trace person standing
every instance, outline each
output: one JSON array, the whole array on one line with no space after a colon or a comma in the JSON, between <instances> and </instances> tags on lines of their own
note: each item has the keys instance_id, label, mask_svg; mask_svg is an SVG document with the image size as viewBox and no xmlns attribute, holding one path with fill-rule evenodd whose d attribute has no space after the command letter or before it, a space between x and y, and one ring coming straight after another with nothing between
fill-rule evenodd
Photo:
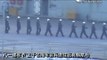
<instances>
[{"instance_id":1,"label":"person standing","mask_svg":"<svg viewBox=\"0 0 107 60\"><path fill-rule=\"evenodd\" d=\"M32 29L30 19L30 17L27 17L27 34L31 34Z\"/></svg>"},{"instance_id":2,"label":"person standing","mask_svg":"<svg viewBox=\"0 0 107 60\"><path fill-rule=\"evenodd\" d=\"M86 33L86 28L87 30L86 23L87 22L83 22L82 26L82 30L80 36L81 39L83 34L88 38L88 35Z\"/></svg>"},{"instance_id":3,"label":"person standing","mask_svg":"<svg viewBox=\"0 0 107 60\"><path fill-rule=\"evenodd\" d=\"M62 29L63 25L62 27L62 19L59 19L58 25L58 29L56 34L56 38L60 32L63 37L64 37L64 35Z\"/></svg>"},{"instance_id":4,"label":"person standing","mask_svg":"<svg viewBox=\"0 0 107 60\"><path fill-rule=\"evenodd\" d=\"M103 26L101 38L102 40L104 35L107 39L107 32L106 34L107 28L106 27L106 23L103 23Z\"/></svg>"},{"instance_id":5,"label":"person standing","mask_svg":"<svg viewBox=\"0 0 107 60\"><path fill-rule=\"evenodd\" d=\"M8 15L5 20L5 33L8 33L10 29L9 21L8 21L10 17Z\"/></svg>"},{"instance_id":6,"label":"person standing","mask_svg":"<svg viewBox=\"0 0 107 60\"><path fill-rule=\"evenodd\" d=\"M19 15L17 18L17 34L19 34L21 29L20 17Z\"/></svg>"},{"instance_id":7,"label":"person standing","mask_svg":"<svg viewBox=\"0 0 107 60\"><path fill-rule=\"evenodd\" d=\"M72 29L69 35L70 38L72 34L73 33L74 33L76 38L78 38L76 31L75 21L72 21Z\"/></svg>"},{"instance_id":8,"label":"person standing","mask_svg":"<svg viewBox=\"0 0 107 60\"><path fill-rule=\"evenodd\" d=\"M41 18L37 17L36 26L37 28L36 35L40 35L41 29L40 23L40 19Z\"/></svg>"},{"instance_id":9,"label":"person standing","mask_svg":"<svg viewBox=\"0 0 107 60\"><path fill-rule=\"evenodd\" d=\"M51 31L51 26L52 28L50 21L50 19L47 19L47 25L46 29L45 36L47 36L48 31L50 35L53 36L52 32Z\"/></svg>"},{"instance_id":10,"label":"person standing","mask_svg":"<svg viewBox=\"0 0 107 60\"><path fill-rule=\"evenodd\" d=\"M92 22L91 33L90 38L91 38L93 34L94 34L94 35L97 40L96 30L95 26L95 22Z\"/></svg>"}]
</instances>

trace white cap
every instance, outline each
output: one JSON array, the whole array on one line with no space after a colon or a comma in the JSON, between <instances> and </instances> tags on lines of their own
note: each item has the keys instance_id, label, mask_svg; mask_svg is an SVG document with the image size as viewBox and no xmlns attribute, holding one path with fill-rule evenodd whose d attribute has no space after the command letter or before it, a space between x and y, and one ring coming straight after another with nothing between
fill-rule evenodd
<instances>
[{"instance_id":1,"label":"white cap","mask_svg":"<svg viewBox=\"0 0 107 60\"><path fill-rule=\"evenodd\" d=\"M92 24L95 24L95 22L92 22Z\"/></svg>"},{"instance_id":2,"label":"white cap","mask_svg":"<svg viewBox=\"0 0 107 60\"><path fill-rule=\"evenodd\" d=\"M62 21L62 19L59 19L59 21Z\"/></svg>"},{"instance_id":3,"label":"white cap","mask_svg":"<svg viewBox=\"0 0 107 60\"><path fill-rule=\"evenodd\" d=\"M30 17L27 17L27 19L30 19Z\"/></svg>"},{"instance_id":4,"label":"white cap","mask_svg":"<svg viewBox=\"0 0 107 60\"><path fill-rule=\"evenodd\" d=\"M47 19L47 21L50 21L50 19Z\"/></svg>"},{"instance_id":5,"label":"white cap","mask_svg":"<svg viewBox=\"0 0 107 60\"><path fill-rule=\"evenodd\" d=\"M84 25L86 22L83 22Z\"/></svg>"},{"instance_id":6,"label":"white cap","mask_svg":"<svg viewBox=\"0 0 107 60\"><path fill-rule=\"evenodd\" d=\"M8 15L6 18L10 18Z\"/></svg>"},{"instance_id":7,"label":"white cap","mask_svg":"<svg viewBox=\"0 0 107 60\"><path fill-rule=\"evenodd\" d=\"M20 16L16 17L19 18L20 18Z\"/></svg>"},{"instance_id":8,"label":"white cap","mask_svg":"<svg viewBox=\"0 0 107 60\"><path fill-rule=\"evenodd\" d=\"M106 25L106 23L103 23L103 25Z\"/></svg>"},{"instance_id":9,"label":"white cap","mask_svg":"<svg viewBox=\"0 0 107 60\"><path fill-rule=\"evenodd\" d=\"M76 21L71 21L74 23Z\"/></svg>"},{"instance_id":10,"label":"white cap","mask_svg":"<svg viewBox=\"0 0 107 60\"><path fill-rule=\"evenodd\" d=\"M38 17L35 19L39 20L41 18Z\"/></svg>"},{"instance_id":11,"label":"white cap","mask_svg":"<svg viewBox=\"0 0 107 60\"><path fill-rule=\"evenodd\" d=\"M81 2L83 0L76 0L76 2Z\"/></svg>"}]
</instances>

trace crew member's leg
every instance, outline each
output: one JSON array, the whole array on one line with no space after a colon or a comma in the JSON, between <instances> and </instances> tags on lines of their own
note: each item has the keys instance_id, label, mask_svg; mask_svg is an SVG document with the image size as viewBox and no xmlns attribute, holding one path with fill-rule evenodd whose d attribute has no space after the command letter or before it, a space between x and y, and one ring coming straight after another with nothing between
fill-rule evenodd
<instances>
[{"instance_id":1,"label":"crew member's leg","mask_svg":"<svg viewBox=\"0 0 107 60\"><path fill-rule=\"evenodd\" d=\"M76 31L74 31L75 37L78 38L78 35L77 35Z\"/></svg>"},{"instance_id":2,"label":"crew member's leg","mask_svg":"<svg viewBox=\"0 0 107 60\"><path fill-rule=\"evenodd\" d=\"M80 38L82 38L83 32L83 30L80 34Z\"/></svg>"},{"instance_id":3,"label":"crew member's leg","mask_svg":"<svg viewBox=\"0 0 107 60\"><path fill-rule=\"evenodd\" d=\"M62 36L64 37L64 35L62 31L62 28L60 31Z\"/></svg>"},{"instance_id":4,"label":"crew member's leg","mask_svg":"<svg viewBox=\"0 0 107 60\"><path fill-rule=\"evenodd\" d=\"M104 31L101 36L101 39L103 39L104 33Z\"/></svg>"},{"instance_id":5,"label":"crew member's leg","mask_svg":"<svg viewBox=\"0 0 107 60\"><path fill-rule=\"evenodd\" d=\"M85 31L84 34L88 39L88 36Z\"/></svg>"},{"instance_id":6,"label":"crew member's leg","mask_svg":"<svg viewBox=\"0 0 107 60\"><path fill-rule=\"evenodd\" d=\"M49 29L49 32L51 36L53 35L51 31L51 29Z\"/></svg>"},{"instance_id":7,"label":"crew member's leg","mask_svg":"<svg viewBox=\"0 0 107 60\"><path fill-rule=\"evenodd\" d=\"M57 37L59 33L59 29L58 29L56 34L56 38Z\"/></svg>"}]
</instances>

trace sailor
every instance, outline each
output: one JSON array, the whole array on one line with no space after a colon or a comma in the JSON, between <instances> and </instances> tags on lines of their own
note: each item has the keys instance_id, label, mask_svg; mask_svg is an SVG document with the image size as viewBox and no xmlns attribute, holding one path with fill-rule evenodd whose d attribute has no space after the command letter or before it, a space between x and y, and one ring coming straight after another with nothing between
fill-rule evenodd
<instances>
[{"instance_id":1,"label":"sailor","mask_svg":"<svg viewBox=\"0 0 107 60\"><path fill-rule=\"evenodd\" d=\"M52 28L50 21L50 19L47 19L47 25L46 29L45 36L47 36L48 31L50 35L53 36L52 32L51 31L51 26Z\"/></svg>"},{"instance_id":2,"label":"sailor","mask_svg":"<svg viewBox=\"0 0 107 60\"><path fill-rule=\"evenodd\" d=\"M76 31L75 21L72 21L72 26L71 33L70 31L69 37L71 37L72 33L74 33L76 38L78 38Z\"/></svg>"},{"instance_id":3,"label":"sailor","mask_svg":"<svg viewBox=\"0 0 107 60\"><path fill-rule=\"evenodd\" d=\"M91 33L90 38L91 38L93 34L94 34L94 35L97 40L96 30L95 26L95 22L92 22Z\"/></svg>"},{"instance_id":4,"label":"sailor","mask_svg":"<svg viewBox=\"0 0 107 60\"><path fill-rule=\"evenodd\" d=\"M31 34L32 29L30 19L30 17L27 17L27 34Z\"/></svg>"},{"instance_id":5,"label":"sailor","mask_svg":"<svg viewBox=\"0 0 107 60\"><path fill-rule=\"evenodd\" d=\"M82 30L80 36L81 39L83 34L88 38L88 35L86 33L86 28L87 30L86 23L87 22L83 22L82 26Z\"/></svg>"},{"instance_id":6,"label":"sailor","mask_svg":"<svg viewBox=\"0 0 107 60\"><path fill-rule=\"evenodd\" d=\"M5 20L5 33L8 33L10 29L10 26L8 21L10 17L8 15Z\"/></svg>"},{"instance_id":7,"label":"sailor","mask_svg":"<svg viewBox=\"0 0 107 60\"><path fill-rule=\"evenodd\" d=\"M56 38L60 32L61 34L64 38L64 35L62 29L63 25L62 24L62 19L59 19L58 26L58 31L57 29Z\"/></svg>"},{"instance_id":8,"label":"sailor","mask_svg":"<svg viewBox=\"0 0 107 60\"><path fill-rule=\"evenodd\" d=\"M107 32L106 34L107 28L106 27L106 23L103 23L103 26L101 38L102 40L104 35L107 39Z\"/></svg>"},{"instance_id":9,"label":"sailor","mask_svg":"<svg viewBox=\"0 0 107 60\"><path fill-rule=\"evenodd\" d=\"M17 18L17 34L19 34L21 29L20 17L19 15Z\"/></svg>"},{"instance_id":10,"label":"sailor","mask_svg":"<svg viewBox=\"0 0 107 60\"><path fill-rule=\"evenodd\" d=\"M40 35L41 30L40 19L41 18L37 17L36 25L37 31L36 30L36 35Z\"/></svg>"}]
</instances>

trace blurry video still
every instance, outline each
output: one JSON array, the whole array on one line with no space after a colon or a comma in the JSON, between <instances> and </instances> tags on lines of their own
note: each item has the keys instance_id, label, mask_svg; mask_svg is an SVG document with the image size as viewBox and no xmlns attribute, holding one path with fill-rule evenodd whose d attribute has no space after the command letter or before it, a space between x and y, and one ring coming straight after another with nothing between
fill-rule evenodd
<instances>
[{"instance_id":1,"label":"blurry video still","mask_svg":"<svg viewBox=\"0 0 107 60\"><path fill-rule=\"evenodd\" d=\"M0 0L0 60L107 60L107 0Z\"/></svg>"}]
</instances>

